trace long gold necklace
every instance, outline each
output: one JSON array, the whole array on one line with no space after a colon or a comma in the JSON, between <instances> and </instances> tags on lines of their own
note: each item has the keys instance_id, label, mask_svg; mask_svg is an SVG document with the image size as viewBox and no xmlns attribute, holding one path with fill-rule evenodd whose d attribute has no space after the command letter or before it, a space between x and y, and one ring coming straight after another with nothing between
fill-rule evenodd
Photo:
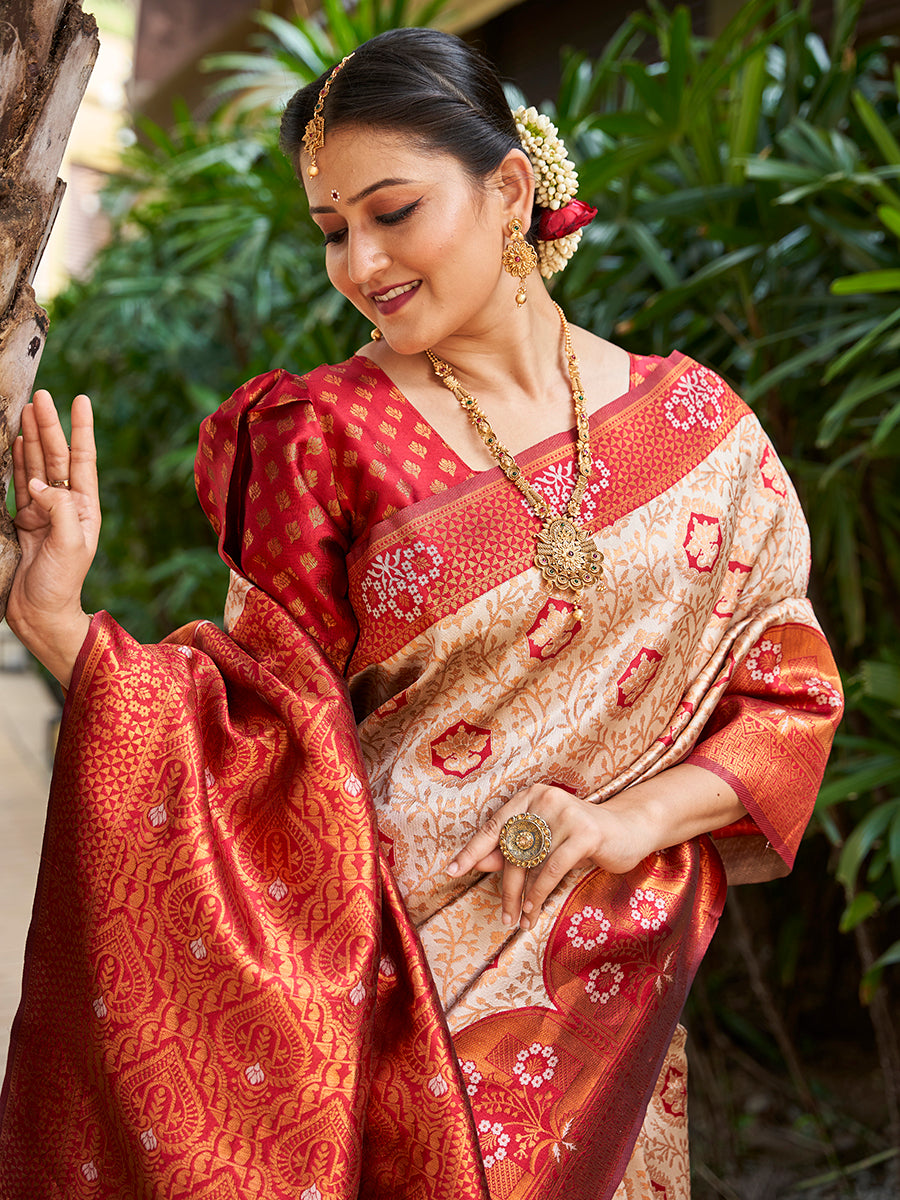
<instances>
[{"instance_id":1,"label":"long gold necklace","mask_svg":"<svg viewBox=\"0 0 900 1200\"><path fill-rule=\"evenodd\" d=\"M477 432L505 475L518 489L543 526L535 535L536 546L534 561L547 583L553 587L578 593L584 588L596 585L601 593L606 590L602 569L603 556L589 533L577 525L577 516L592 470L589 423L576 355L573 350L567 321L560 305L554 304L560 317L564 347L577 424L576 460L578 473L574 488L563 514L557 514L524 476L514 457L497 437L475 398L465 390L453 373L453 369L430 350L426 352L439 379L456 397Z\"/></svg>"}]
</instances>

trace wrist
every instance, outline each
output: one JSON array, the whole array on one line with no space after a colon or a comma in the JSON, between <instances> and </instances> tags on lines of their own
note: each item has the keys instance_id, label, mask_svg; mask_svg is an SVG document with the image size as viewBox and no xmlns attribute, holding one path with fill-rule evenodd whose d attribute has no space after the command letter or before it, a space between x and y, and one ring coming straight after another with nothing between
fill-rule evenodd
<instances>
[{"instance_id":1,"label":"wrist","mask_svg":"<svg viewBox=\"0 0 900 1200\"><path fill-rule=\"evenodd\" d=\"M746 810L731 787L717 776L697 765L682 763L631 787L606 801L603 807L612 806L613 810L636 819L642 826L641 840L647 844L647 853L668 848L733 822L746 814Z\"/></svg>"},{"instance_id":2,"label":"wrist","mask_svg":"<svg viewBox=\"0 0 900 1200\"><path fill-rule=\"evenodd\" d=\"M621 870L628 870L659 849L663 848L661 839L665 837L660 814L656 810L656 799L652 792L644 793L642 784L637 784L614 796L600 805L600 812L612 817L618 824L623 845L627 845L629 861Z\"/></svg>"},{"instance_id":3,"label":"wrist","mask_svg":"<svg viewBox=\"0 0 900 1200\"><path fill-rule=\"evenodd\" d=\"M68 689L76 661L90 629L92 614L85 613L80 607L69 614L58 614L34 627L26 621L17 621L11 627L16 635L34 657L56 678L63 688Z\"/></svg>"}]
</instances>

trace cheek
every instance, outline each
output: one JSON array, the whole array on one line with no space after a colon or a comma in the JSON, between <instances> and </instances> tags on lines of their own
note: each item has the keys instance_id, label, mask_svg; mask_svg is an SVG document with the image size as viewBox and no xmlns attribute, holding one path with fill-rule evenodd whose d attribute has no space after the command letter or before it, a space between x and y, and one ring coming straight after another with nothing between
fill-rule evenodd
<instances>
[{"instance_id":1,"label":"cheek","mask_svg":"<svg viewBox=\"0 0 900 1200\"><path fill-rule=\"evenodd\" d=\"M341 293L346 293L349 281L347 277L345 256L333 251L326 250L325 265L327 276L333 287Z\"/></svg>"},{"instance_id":2,"label":"cheek","mask_svg":"<svg viewBox=\"0 0 900 1200\"><path fill-rule=\"evenodd\" d=\"M488 268L495 262L499 263L503 247L502 238L497 238L474 218L470 209L463 209L444 221L430 245L430 257L445 269L457 270L469 273L480 268Z\"/></svg>"},{"instance_id":3,"label":"cheek","mask_svg":"<svg viewBox=\"0 0 900 1200\"><path fill-rule=\"evenodd\" d=\"M326 253L325 269L330 283L338 292L348 298L353 306L371 320L364 303L360 298L359 293L347 274L346 256L338 252Z\"/></svg>"}]
</instances>

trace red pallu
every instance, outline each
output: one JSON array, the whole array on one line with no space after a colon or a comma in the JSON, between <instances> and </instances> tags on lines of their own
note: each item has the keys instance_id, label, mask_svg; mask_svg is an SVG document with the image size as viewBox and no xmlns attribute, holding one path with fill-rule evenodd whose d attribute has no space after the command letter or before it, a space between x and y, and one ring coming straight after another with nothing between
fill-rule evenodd
<instances>
[{"instance_id":1,"label":"red pallu","mask_svg":"<svg viewBox=\"0 0 900 1200\"><path fill-rule=\"evenodd\" d=\"M2 1200L87 1197L162 1198L418 1196L484 1198L487 1191L456 1059L417 939L381 857L354 726L342 683L318 651L262 593L256 592L260 636L256 660L208 622L180 631L178 644L142 648L100 614L77 664L60 741L34 920L28 944L24 1001L17 1017L3 1098L0 1185ZM378 968L390 956L390 975Z\"/></svg>"}]
</instances>

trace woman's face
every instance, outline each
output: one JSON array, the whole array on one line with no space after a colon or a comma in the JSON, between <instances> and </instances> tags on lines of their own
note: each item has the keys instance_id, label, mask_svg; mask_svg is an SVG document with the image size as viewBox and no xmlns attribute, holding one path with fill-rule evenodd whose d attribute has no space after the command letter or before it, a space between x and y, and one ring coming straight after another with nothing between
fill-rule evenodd
<instances>
[{"instance_id":1,"label":"woman's face","mask_svg":"<svg viewBox=\"0 0 900 1200\"><path fill-rule=\"evenodd\" d=\"M308 196L312 216L324 234L327 273L334 286L381 331L392 350L408 355L438 346L451 335L480 336L495 306L498 314L514 310L512 280L502 272L501 259L509 217L499 176L476 189L455 156L441 153L427 153L400 135L352 127L330 132L326 126L324 146L317 156L319 172L313 179L306 174L307 157L301 156L302 180Z\"/></svg>"}]
</instances>

